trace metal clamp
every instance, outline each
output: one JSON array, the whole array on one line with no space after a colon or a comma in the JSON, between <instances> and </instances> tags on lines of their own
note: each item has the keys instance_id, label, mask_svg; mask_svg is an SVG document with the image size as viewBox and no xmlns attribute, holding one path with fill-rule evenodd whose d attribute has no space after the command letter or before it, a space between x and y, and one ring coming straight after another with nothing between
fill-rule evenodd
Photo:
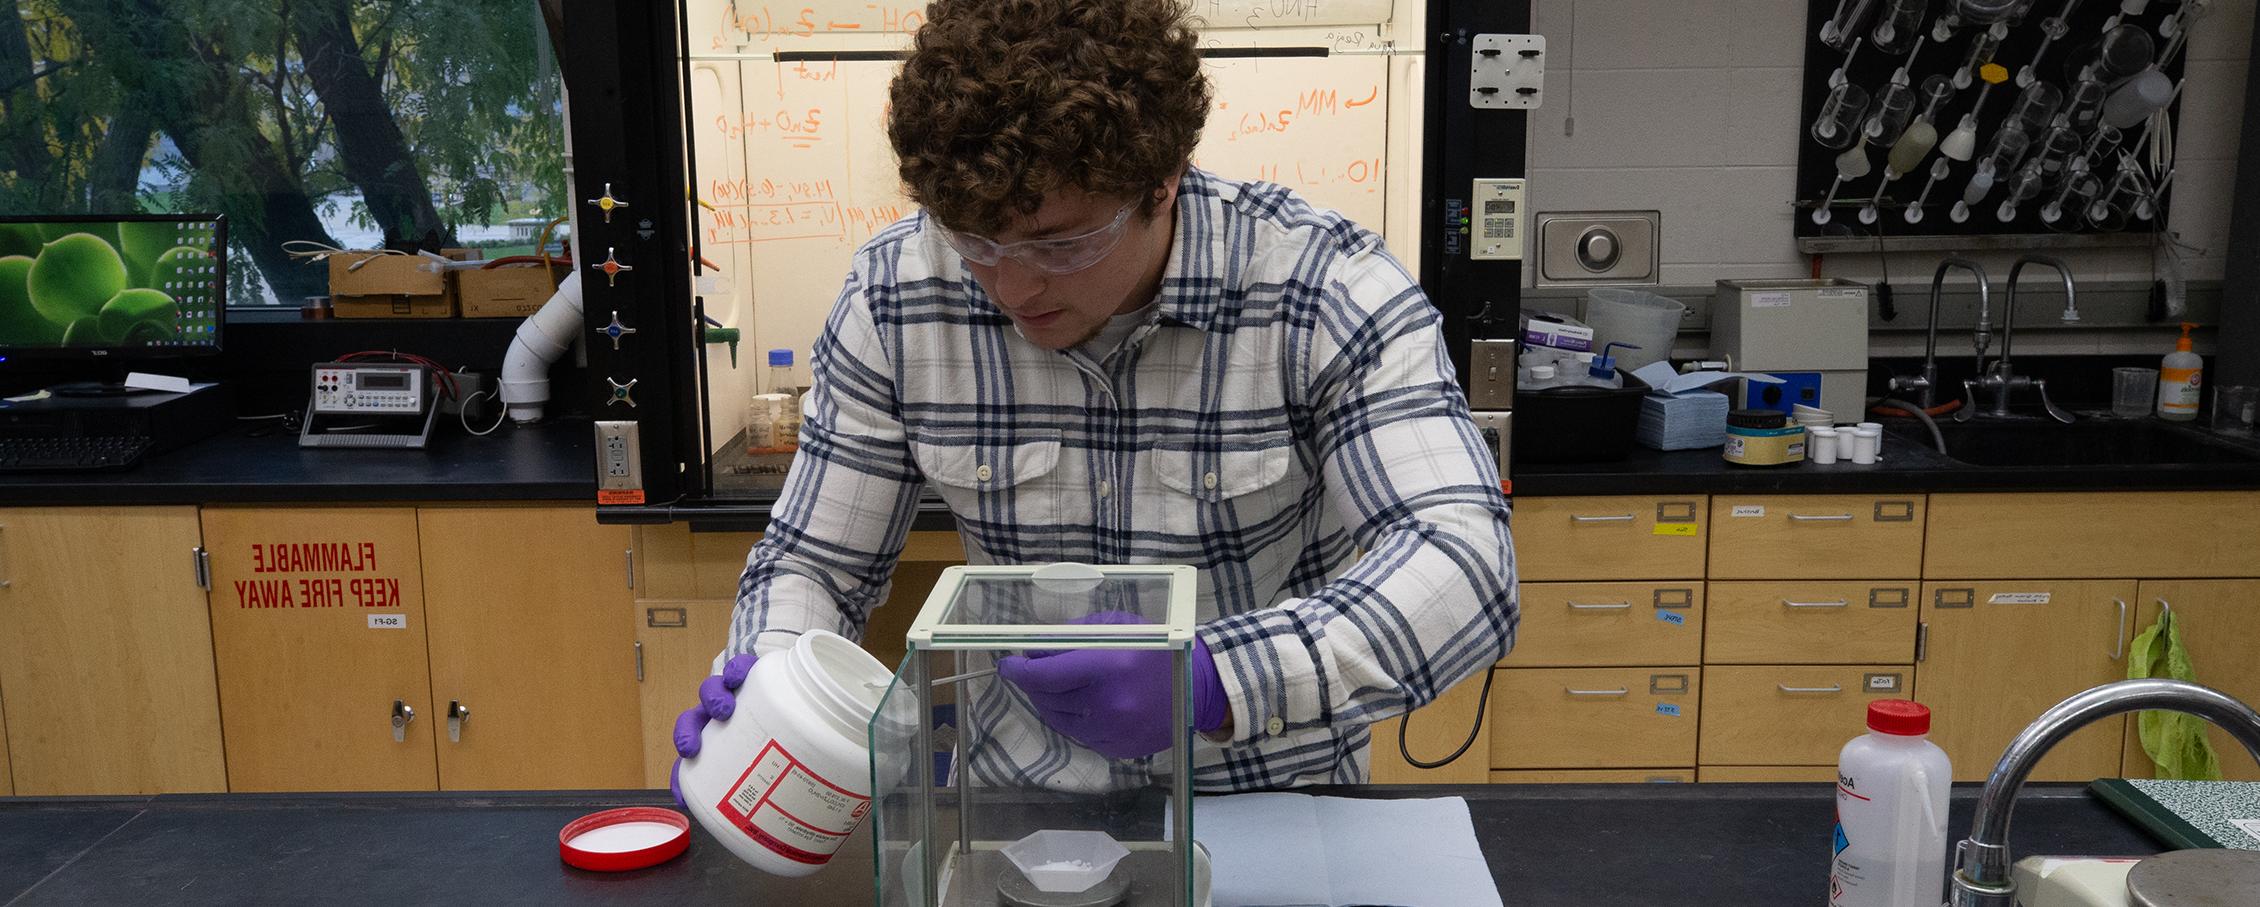
<instances>
[{"instance_id":1,"label":"metal clamp","mask_svg":"<svg viewBox=\"0 0 2260 907\"><path fill-rule=\"evenodd\" d=\"M449 738L451 743L459 743L463 724L467 722L471 711L458 700L451 700L447 711L448 731Z\"/></svg>"},{"instance_id":2,"label":"metal clamp","mask_svg":"<svg viewBox=\"0 0 2260 907\"><path fill-rule=\"evenodd\" d=\"M1625 610L1631 607L1630 602L1600 603L1582 603L1570 600L1568 607L1573 610L1593 611L1608 610Z\"/></svg>"},{"instance_id":3,"label":"metal clamp","mask_svg":"<svg viewBox=\"0 0 2260 907\"><path fill-rule=\"evenodd\" d=\"M2117 613L2115 624L2115 638L2114 649L2111 656L2111 660L2116 661L2121 660L2125 654L2127 635L2128 603L2123 599L2115 598Z\"/></svg>"},{"instance_id":4,"label":"metal clamp","mask_svg":"<svg viewBox=\"0 0 2260 907\"><path fill-rule=\"evenodd\" d=\"M1636 517L1631 514L1625 514L1598 516L1593 516L1574 514L1570 516L1573 522L1587 523L1632 522Z\"/></svg>"},{"instance_id":5,"label":"metal clamp","mask_svg":"<svg viewBox=\"0 0 2260 907\"><path fill-rule=\"evenodd\" d=\"M402 700L396 699L393 704L390 720L394 742L405 742L405 731L408 724L414 720L415 714L413 708L409 706Z\"/></svg>"},{"instance_id":6,"label":"metal clamp","mask_svg":"<svg viewBox=\"0 0 2260 907\"><path fill-rule=\"evenodd\" d=\"M1783 599L1782 602L1786 607L1807 609L1816 608L1844 608L1849 606L1849 600L1820 601L1806 602Z\"/></svg>"},{"instance_id":7,"label":"metal clamp","mask_svg":"<svg viewBox=\"0 0 2260 907\"><path fill-rule=\"evenodd\" d=\"M1784 693L1838 693L1843 691L1842 684L1834 684L1824 687L1794 687L1783 684L1777 683L1778 689Z\"/></svg>"},{"instance_id":8,"label":"metal clamp","mask_svg":"<svg viewBox=\"0 0 2260 907\"><path fill-rule=\"evenodd\" d=\"M1615 688L1617 689L1597 690L1565 689L1568 695L1592 697L1597 696L1623 696L1629 693L1628 688Z\"/></svg>"},{"instance_id":9,"label":"metal clamp","mask_svg":"<svg viewBox=\"0 0 2260 907\"><path fill-rule=\"evenodd\" d=\"M1822 515L1790 514L1790 520L1798 522L1848 522L1854 519L1852 514L1832 514Z\"/></svg>"}]
</instances>

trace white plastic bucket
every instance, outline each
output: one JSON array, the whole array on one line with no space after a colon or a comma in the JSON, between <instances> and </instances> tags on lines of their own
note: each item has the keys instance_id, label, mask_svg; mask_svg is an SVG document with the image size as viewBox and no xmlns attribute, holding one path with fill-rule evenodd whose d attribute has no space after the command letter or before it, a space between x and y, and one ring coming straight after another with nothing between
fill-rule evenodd
<instances>
[{"instance_id":1,"label":"white plastic bucket","mask_svg":"<svg viewBox=\"0 0 2260 907\"><path fill-rule=\"evenodd\" d=\"M786 650L760 658L737 693L737 709L731 718L707 724L698 756L683 760L678 782L692 817L736 855L758 868L778 876L801 877L822 868L869 813L872 793L867 727L893 676L878 660L844 637L826 631L809 631Z\"/></svg>"},{"instance_id":2,"label":"white plastic bucket","mask_svg":"<svg viewBox=\"0 0 2260 907\"><path fill-rule=\"evenodd\" d=\"M1637 350L1611 349L1619 370L1629 371L1651 363L1667 359L1687 307L1678 301L1643 290L1618 288L1596 288L1588 290L1584 321L1594 330L1593 350L1600 353L1606 343L1615 342L1638 346Z\"/></svg>"}]
</instances>

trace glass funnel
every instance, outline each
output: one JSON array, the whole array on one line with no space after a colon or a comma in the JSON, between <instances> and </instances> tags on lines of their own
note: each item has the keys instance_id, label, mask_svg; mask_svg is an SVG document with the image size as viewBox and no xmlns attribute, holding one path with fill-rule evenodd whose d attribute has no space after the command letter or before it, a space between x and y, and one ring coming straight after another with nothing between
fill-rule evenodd
<instances>
[{"instance_id":1,"label":"glass funnel","mask_svg":"<svg viewBox=\"0 0 2260 907\"><path fill-rule=\"evenodd\" d=\"M907 654L870 726L877 903L885 907L1024 907L1100 903L1144 907L1198 907L1206 902L1206 862L1193 843L1191 666L1197 576L1189 565L954 566L944 571L906 636ZM996 675L998 659L1061 657L1091 650L1149 652L1168 661L1175 744L1149 757L1111 759L1045 724L1020 688Z\"/></svg>"}]
</instances>

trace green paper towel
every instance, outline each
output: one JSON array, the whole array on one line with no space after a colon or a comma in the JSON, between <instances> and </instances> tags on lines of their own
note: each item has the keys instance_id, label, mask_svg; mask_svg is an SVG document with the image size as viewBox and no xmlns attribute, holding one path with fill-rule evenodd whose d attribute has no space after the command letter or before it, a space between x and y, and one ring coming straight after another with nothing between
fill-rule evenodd
<instances>
[{"instance_id":1,"label":"green paper towel","mask_svg":"<svg viewBox=\"0 0 2260 907\"><path fill-rule=\"evenodd\" d=\"M2206 736L2207 723L2183 712L2154 710L2138 713L2138 734L2144 750L2155 765L2155 779L2215 781L2222 779L2218 760ZM2171 608L2162 611L2156 623L2133 639L2128 659L2128 679L2164 678L2195 682L2194 667L2182 641L2178 620Z\"/></svg>"}]
</instances>

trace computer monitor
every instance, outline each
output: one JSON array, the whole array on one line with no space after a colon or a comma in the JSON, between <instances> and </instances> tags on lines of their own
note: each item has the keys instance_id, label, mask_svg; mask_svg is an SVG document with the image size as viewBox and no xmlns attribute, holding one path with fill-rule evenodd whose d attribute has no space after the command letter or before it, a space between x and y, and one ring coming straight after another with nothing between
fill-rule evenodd
<instances>
[{"instance_id":1,"label":"computer monitor","mask_svg":"<svg viewBox=\"0 0 2260 907\"><path fill-rule=\"evenodd\" d=\"M0 358L78 358L96 361L166 359L219 353L227 296L225 217L214 214L55 216L0 216Z\"/></svg>"}]
</instances>

